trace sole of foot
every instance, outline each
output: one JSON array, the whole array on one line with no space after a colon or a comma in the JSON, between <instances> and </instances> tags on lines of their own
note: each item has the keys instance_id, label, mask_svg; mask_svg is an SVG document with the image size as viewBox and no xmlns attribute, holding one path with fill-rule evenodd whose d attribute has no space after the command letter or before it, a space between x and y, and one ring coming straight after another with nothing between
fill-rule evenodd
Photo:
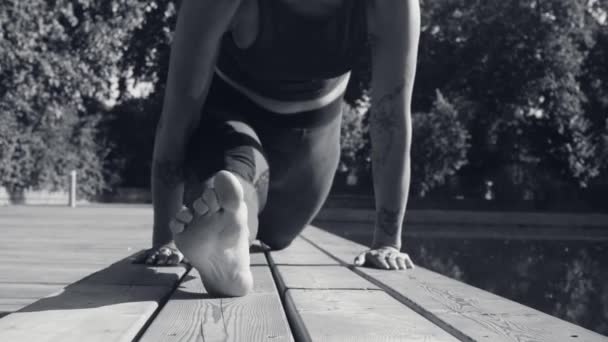
<instances>
[{"instance_id":1,"label":"sole of foot","mask_svg":"<svg viewBox=\"0 0 608 342\"><path fill-rule=\"evenodd\" d=\"M197 269L209 294L219 296L243 296L252 290L253 282L250 267L249 242L249 229L247 225L247 207L244 200L243 188L237 177L228 171L220 171L213 178L213 187L205 189L200 197L192 204L192 208L183 208L171 223L171 228L174 234L174 238L177 246L193 267Z\"/></svg>"}]
</instances>

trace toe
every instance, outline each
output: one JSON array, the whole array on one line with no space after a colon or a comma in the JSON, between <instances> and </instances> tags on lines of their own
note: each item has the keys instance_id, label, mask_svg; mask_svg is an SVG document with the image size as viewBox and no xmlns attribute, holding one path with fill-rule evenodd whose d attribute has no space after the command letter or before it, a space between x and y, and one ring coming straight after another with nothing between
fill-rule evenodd
<instances>
[{"instance_id":1,"label":"toe","mask_svg":"<svg viewBox=\"0 0 608 342\"><path fill-rule=\"evenodd\" d=\"M190 209L186 207L184 207L176 214L175 218L181 222L182 223L186 224L190 223L193 218L193 215Z\"/></svg>"},{"instance_id":2,"label":"toe","mask_svg":"<svg viewBox=\"0 0 608 342\"><path fill-rule=\"evenodd\" d=\"M202 200L207 207L208 209L208 213L213 213L219 211L220 207L217 196L215 190L211 188L206 188L208 189L205 189L201 197Z\"/></svg>"},{"instance_id":3,"label":"toe","mask_svg":"<svg viewBox=\"0 0 608 342\"><path fill-rule=\"evenodd\" d=\"M185 225L181 222L175 219L173 220L171 220L169 224L170 229L174 234L178 234L183 232L185 228Z\"/></svg>"},{"instance_id":4,"label":"toe","mask_svg":"<svg viewBox=\"0 0 608 342\"><path fill-rule=\"evenodd\" d=\"M237 177L228 171L221 171L216 174L214 181L215 190L220 207L227 210L236 211L240 206L244 198L244 194L242 186Z\"/></svg>"},{"instance_id":5,"label":"toe","mask_svg":"<svg viewBox=\"0 0 608 342\"><path fill-rule=\"evenodd\" d=\"M192 206L197 215L203 216L209 212L209 208L201 198L200 198L196 200L195 200Z\"/></svg>"}]
</instances>

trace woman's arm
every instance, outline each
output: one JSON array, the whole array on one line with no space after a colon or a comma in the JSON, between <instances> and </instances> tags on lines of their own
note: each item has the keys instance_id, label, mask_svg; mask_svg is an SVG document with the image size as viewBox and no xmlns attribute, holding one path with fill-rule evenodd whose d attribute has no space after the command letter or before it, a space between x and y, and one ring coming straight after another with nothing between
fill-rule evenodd
<instances>
[{"instance_id":1,"label":"woman's arm","mask_svg":"<svg viewBox=\"0 0 608 342\"><path fill-rule=\"evenodd\" d=\"M402 225L408 197L410 181L410 150L412 130L411 125L411 100L415 75L420 27L420 12L418 0L372 0L369 5L368 19L372 54L372 64L370 133L372 146L372 164L376 211L376 222L372 249L392 248L397 250L401 248ZM379 260L380 266L394 268L395 262L399 267L400 261L387 260Z\"/></svg>"},{"instance_id":2,"label":"woman's arm","mask_svg":"<svg viewBox=\"0 0 608 342\"><path fill-rule=\"evenodd\" d=\"M171 51L169 71L162 113L157 129L154 150L152 172L152 187L154 211L153 248L172 242L173 238L169 226L169 222L182 206L183 188L183 164L186 145L193 131L197 126L200 119L199 114L208 91L221 37L228 29L241 0L183 0L180 7L176 29Z\"/></svg>"}]
</instances>

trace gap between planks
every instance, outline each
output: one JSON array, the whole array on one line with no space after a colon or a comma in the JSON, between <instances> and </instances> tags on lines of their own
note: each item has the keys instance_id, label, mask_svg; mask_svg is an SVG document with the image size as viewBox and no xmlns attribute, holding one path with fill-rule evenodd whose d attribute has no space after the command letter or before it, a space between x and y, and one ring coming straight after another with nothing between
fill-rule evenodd
<instances>
[{"instance_id":1,"label":"gap between planks","mask_svg":"<svg viewBox=\"0 0 608 342\"><path fill-rule=\"evenodd\" d=\"M378 287L365 279L353 273L336 260L306 241L298 238L287 249L276 252L266 252L275 282L280 292L284 308L297 341L340 340L347 338L352 341L372 341L381 340L400 341L404 340L421 341L455 341L454 337L388 295ZM307 266L307 258L322 264L318 266Z\"/></svg>"},{"instance_id":2,"label":"gap between planks","mask_svg":"<svg viewBox=\"0 0 608 342\"><path fill-rule=\"evenodd\" d=\"M589 330L485 291L419 267L414 272L402 273L366 268L357 269L345 261L366 247L315 227L311 227L302 235L305 240L355 273L380 287L391 296L420 314L462 341L513 341L530 340L547 342L564 341L607 342L608 338Z\"/></svg>"}]
</instances>

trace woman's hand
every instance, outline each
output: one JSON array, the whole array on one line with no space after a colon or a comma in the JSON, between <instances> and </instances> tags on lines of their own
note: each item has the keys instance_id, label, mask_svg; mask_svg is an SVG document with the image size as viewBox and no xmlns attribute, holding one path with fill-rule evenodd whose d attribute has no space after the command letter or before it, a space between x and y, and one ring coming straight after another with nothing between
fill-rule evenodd
<instances>
[{"instance_id":1,"label":"woman's hand","mask_svg":"<svg viewBox=\"0 0 608 342\"><path fill-rule=\"evenodd\" d=\"M357 266L367 266L381 269L392 270L400 270L413 269L415 267L408 254L400 252L397 248L391 247L382 247L378 248L374 248L362 253L355 258L354 263Z\"/></svg>"},{"instance_id":2,"label":"woman's hand","mask_svg":"<svg viewBox=\"0 0 608 342\"><path fill-rule=\"evenodd\" d=\"M184 260L184 255L178 250L173 242L159 246L151 248L141 253L135 257L134 263L159 266L172 266L177 265Z\"/></svg>"}]
</instances>

